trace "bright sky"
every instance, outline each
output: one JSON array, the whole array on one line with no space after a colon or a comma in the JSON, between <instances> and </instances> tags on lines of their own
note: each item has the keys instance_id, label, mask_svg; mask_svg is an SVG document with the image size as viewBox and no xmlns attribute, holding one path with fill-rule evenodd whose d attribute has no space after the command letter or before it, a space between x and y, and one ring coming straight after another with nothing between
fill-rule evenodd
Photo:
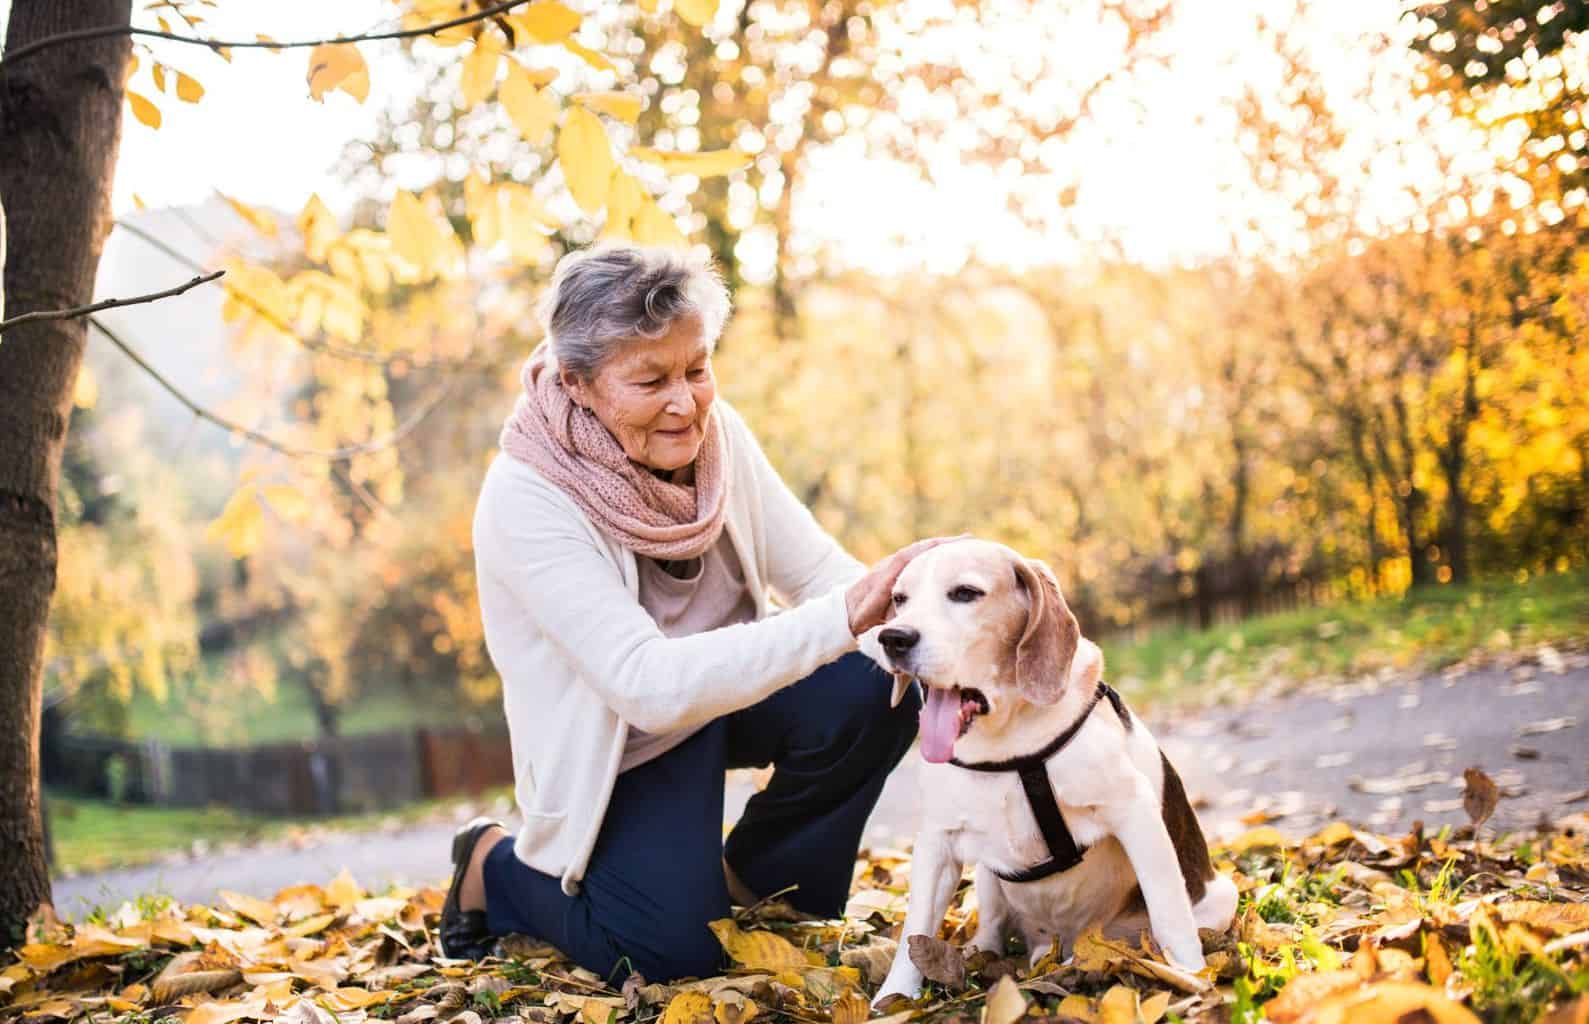
<instances>
[{"instance_id":1,"label":"bright sky","mask_svg":"<svg viewBox=\"0 0 1589 1024\"><path fill-rule=\"evenodd\" d=\"M1074 259L1097 239L1117 239L1128 255L1153 263L1193 259L1226 247L1232 222L1251 214L1250 199L1225 187L1245 175L1226 102L1266 66L1252 27L1264 0L1183 0L1165 45L1174 55L1173 68L1147 76L1123 103L1086 132L1074 220L1077 239L1055 230L1035 234L1008 211L1006 197L1017 183L989 168L935 161L933 186L906 168L863 156L858 145L841 145L815 156L796 218L805 248L839 254L842 262L884 272L922 267L951 272L970 254L1017 265ZM378 110L401 101L402 75L383 73L395 44L365 45L374 89L363 108L339 91L320 104L309 100L304 83L307 51L236 50L231 65L201 49L163 44L162 53L202 83L207 94L197 106L161 96L164 125L156 132L127 117L114 197L117 213L130 208L134 193L150 206L196 204L218 190L245 201L295 213L314 192L338 210L354 198L330 171L345 143L371 131ZM269 4L225 0L207 14L212 35L250 38L259 31L281 39L316 37L383 25L396 9L388 0L274 0ZM1363 31L1392 28L1398 4L1352 0L1346 3L1312 5L1316 38L1310 42L1332 75L1347 82L1369 74L1362 51L1351 44ZM151 92L147 62L131 83L136 91ZM751 259L768 247L753 235L741 249ZM1398 127L1381 125L1362 134L1366 141Z\"/></svg>"}]
</instances>

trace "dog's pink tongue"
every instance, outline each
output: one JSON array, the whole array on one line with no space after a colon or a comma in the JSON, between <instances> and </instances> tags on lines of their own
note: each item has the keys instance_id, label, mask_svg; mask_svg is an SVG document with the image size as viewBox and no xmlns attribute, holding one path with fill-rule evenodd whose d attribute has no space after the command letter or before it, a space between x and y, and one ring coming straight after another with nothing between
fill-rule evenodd
<instances>
[{"instance_id":1,"label":"dog's pink tongue","mask_svg":"<svg viewBox=\"0 0 1589 1024\"><path fill-rule=\"evenodd\" d=\"M954 746L960 732L961 722L960 714L961 702L957 690L926 686L927 698L919 718L922 755L929 763L943 763L952 759Z\"/></svg>"}]
</instances>

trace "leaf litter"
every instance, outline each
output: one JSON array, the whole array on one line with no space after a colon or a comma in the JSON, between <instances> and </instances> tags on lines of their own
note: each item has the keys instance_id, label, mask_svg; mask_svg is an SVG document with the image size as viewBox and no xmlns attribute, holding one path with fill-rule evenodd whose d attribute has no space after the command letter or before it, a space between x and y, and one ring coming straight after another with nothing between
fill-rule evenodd
<instances>
[{"instance_id":1,"label":"leaf litter","mask_svg":"<svg viewBox=\"0 0 1589 1024\"><path fill-rule=\"evenodd\" d=\"M914 1020L961 1024L1012 1024L1026 1020L1152 1024L1163 1019L1323 1024L1327 1021L1589 1020L1589 815L1579 813L1533 831L1496 837L1473 827L1436 834L1377 835L1338 821L1299 841L1263 825L1214 850L1216 866L1234 877L1243 897L1231 930L1202 933L1209 967L1195 975L1169 964L1150 936L1084 935L1066 955L1055 949L998 954L965 947L977 923L974 890L963 881L938 935L912 937L905 951L931 980L915 1002L896 998L875 1015L869 1002L895 954L910 869L908 850L863 851L845 920L805 920L778 901L711 924L730 965L722 976L662 984L632 974L616 988L536 940L510 935L482 962L446 959L435 945L442 889L396 889L372 896L345 872L326 886L294 886L267 900L227 891L214 907L145 900L72 927L43 912L31 922L26 944L0 966L0 1020L102 1024L370 1024L658 1024L902 1024ZM1464 803L1480 825L1494 809L1495 785L1481 774L1468 776Z\"/></svg>"}]
</instances>

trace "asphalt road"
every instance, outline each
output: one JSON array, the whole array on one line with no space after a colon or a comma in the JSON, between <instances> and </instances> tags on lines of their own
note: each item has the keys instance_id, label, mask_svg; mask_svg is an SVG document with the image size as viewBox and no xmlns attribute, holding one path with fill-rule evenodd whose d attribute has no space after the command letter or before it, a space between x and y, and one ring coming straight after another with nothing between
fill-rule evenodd
<instances>
[{"instance_id":1,"label":"asphalt road","mask_svg":"<svg viewBox=\"0 0 1589 1024\"><path fill-rule=\"evenodd\" d=\"M1263 816L1287 834L1302 835L1337 817L1383 832L1401 831L1420 819L1428 827L1466 822L1461 803L1463 769L1477 765L1494 778L1504 793L1490 827L1512 829L1575 812L1589 812L1589 654L1550 658L1547 662L1402 681L1356 683L1275 699L1146 720L1180 772L1210 836L1232 836ZM345 867L367 887L445 881L452 823L201 853L150 866L59 880L54 884L58 910L73 918L96 904L113 907L139 893L166 892L185 902L212 900L220 888L267 897L288 884L327 881ZM866 832L869 845L892 846L909 842L917 816L917 755L913 751L890 779ZM734 821L754 787L748 773L733 774L724 820ZM461 820L480 810L507 816L505 808L461 809Z\"/></svg>"}]
</instances>

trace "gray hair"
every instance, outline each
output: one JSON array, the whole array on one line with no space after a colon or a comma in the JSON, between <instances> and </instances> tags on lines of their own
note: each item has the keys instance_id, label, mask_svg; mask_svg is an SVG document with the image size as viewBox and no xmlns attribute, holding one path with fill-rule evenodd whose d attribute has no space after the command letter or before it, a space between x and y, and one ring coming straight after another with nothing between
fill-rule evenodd
<instances>
[{"instance_id":1,"label":"gray hair","mask_svg":"<svg viewBox=\"0 0 1589 1024\"><path fill-rule=\"evenodd\" d=\"M722 279L709 258L684 249L641 246L629 243L606 243L566 254L557 264L550 287L541 300L539 314L558 364L582 379L590 379L619 346L635 339L656 339L665 335L677 320L692 314L700 317L709 351L714 348L729 313L729 296Z\"/></svg>"}]
</instances>

